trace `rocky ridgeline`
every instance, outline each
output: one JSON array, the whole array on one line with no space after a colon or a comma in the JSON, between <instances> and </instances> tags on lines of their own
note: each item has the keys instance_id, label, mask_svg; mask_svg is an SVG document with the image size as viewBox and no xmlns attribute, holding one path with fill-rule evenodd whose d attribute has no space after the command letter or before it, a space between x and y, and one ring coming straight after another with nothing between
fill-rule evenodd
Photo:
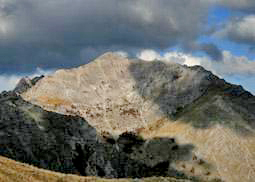
<instances>
[{"instance_id":1,"label":"rocky ridgeline","mask_svg":"<svg viewBox=\"0 0 255 182\"><path fill-rule=\"evenodd\" d=\"M25 77L20 80L16 86L13 91L16 93L20 93L19 94L23 93L33 86L40 80L45 77L44 76L44 75L36 77L35 77L31 79L29 77Z\"/></svg>"}]
</instances>

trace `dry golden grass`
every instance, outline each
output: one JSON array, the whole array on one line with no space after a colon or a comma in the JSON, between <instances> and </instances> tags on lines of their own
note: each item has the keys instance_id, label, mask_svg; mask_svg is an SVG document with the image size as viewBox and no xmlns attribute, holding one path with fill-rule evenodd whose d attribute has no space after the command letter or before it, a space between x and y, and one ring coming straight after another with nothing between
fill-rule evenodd
<instances>
[{"instance_id":1,"label":"dry golden grass","mask_svg":"<svg viewBox=\"0 0 255 182\"><path fill-rule=\"evenodd\" d=\"M94 177L84 177L73 175L67 174L63 174L42 169L39 169L35 167L25 164L3 157L0 156L0 182L131 182L135 180L132 179L106 179ZM189 180L178 180L173 178L153 177L151 178L147 178L139 180L136 180L138 182L189 182Z\"/></svg>"},{"instance_id":2,"label":"dry golden grass","mask_svg":"<svg viewBox=\"0 0 255 182\"><path fill-rule=\"evenodd\" d=\"M192 144L195 146L194 150L194 154L198 156L210 164L211 164L210 175L211 176L219 177L225 181L230 182L253 182L255 178L255 135L246 136L242 136L231 129L224 127L220 125L215 125L214 127L201 129L192 127L190 124L180 121L172 122L166 119L162 127L159 128L155 127L152 131L144 129L140 134L145 138L162 137L172 137L176 138L177 142L181 144ZM182 169L177 166L177 169ZM194 172L198 171L196 168ZM187 168L183 171L187 170Z\"/></svg>"},{"instance_id":3,"label":"dry golden grass","mask_svg":"<svg viewBox=\"0 0 255 182\"><path fill-rule=\"evenodd\" d=\"M70 107L71 103L72 102L63 99L57 98L53 98L45 96L41 96L37 99L41 101L40 102L48 104L56 107L58 106L65 105L69 105Z\"/></svg>"}]
</instances>

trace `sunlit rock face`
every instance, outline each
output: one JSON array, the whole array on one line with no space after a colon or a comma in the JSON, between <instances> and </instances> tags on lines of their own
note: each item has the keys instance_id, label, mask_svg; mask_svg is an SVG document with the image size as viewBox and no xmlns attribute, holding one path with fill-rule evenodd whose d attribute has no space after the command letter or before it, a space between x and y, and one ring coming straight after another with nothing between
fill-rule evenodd
<instances>
[{"instance_id":1,"label":"sunlit rock face","mask_svg":"<svg viewBox=\"0 0 255 182\"><path fill-rule=\"evenodd\" d=\"M76 68L68 70L59 70L54 74L43 79L31 89L23 94L23 98L31 102L39 105L49 110L60 112L66 114L77 114L87 119L89 123L101 131L106 131L119 134L127 130L138 128L146 127L148 123L158 120L166 116L173 116L176 112L178 107L183 107L191 103L202 95L210 83L207 79L209 79L210 73L181 66L177 64L165 64L162 62L143 62L139 60L129 60L117 54L107 53L89 64Z\"/></svg>"},{"instance_id":2,"label":"sunlit rock face","mask_svg":"<svg viewBox=\"0 0 255 182\"><path fill-rule=\"evenodd\" d=\"M161 137L173 137L182 144L192 144L194 148L194 158L185 163L177 162L174 167L188 175L218 177L225 181L237 182L242 181L253 182L255 175L255 140L254 136L255 120L255 98L240 86L232 85L217 77L199 66L189 67L173 63L166 63L158 61L147 62L139 60L129 59L113 53L107 53L90 63L73 69L59 71L38 81L34 86L21 95L24 99L47 110L70 115L78 115L84 118L101 133L109 133L115 137L126 131L136 131L146 138Z\"/></svg>"}]
</instances>

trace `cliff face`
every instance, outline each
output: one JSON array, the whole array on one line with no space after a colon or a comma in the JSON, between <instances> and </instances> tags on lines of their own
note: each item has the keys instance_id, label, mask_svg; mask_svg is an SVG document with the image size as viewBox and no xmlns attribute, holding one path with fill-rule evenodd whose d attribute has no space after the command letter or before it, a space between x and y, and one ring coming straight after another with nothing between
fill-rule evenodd
<instances>
[{"instance_id":1,"label":"cliff face","mask_svg":"<svg viewBox=\"0 0 255 182\"><path fill-rule=\"evenodd\" d=\"M132 170L132 166L138 165L142 172L147 171L155 171L149 175L167 175L174 174L207 178L218 177L225 181L253 181L255 174L255 140L254 136L255 118L255 97L240 86L230 84L198 66L190 67L157 61L153 62L146 62L139 60L131 60L112 53L107 53L89 64L69 70L60 70L40 80L33 86L21 94L22 98L29 102L39 106L46 110L72 116L79 116L84 119L100 133L100 139L107 135L105 139L107 144L95 146L97 154L91 154L91 166L97 166L96 161L103 166L108 166L108 162L101 161L112 161L109 170L91 169L86 174L113 176L140 176ZM145 138L139 144L119 143L118 138L128 131L134 131ZM183 146L186 152L175 155L171 146L172 137L178 144L178 151ZM113 155L104 156L97 152L107 150ZM121 162L129 160L131 164L125 165ZM112 172L112 168L125 171ZM168 169L159 172L158 169ZM116 157L118 162L113 162ZM117 153L123 151L121 155Z\"/></svg>"}]
</instances>

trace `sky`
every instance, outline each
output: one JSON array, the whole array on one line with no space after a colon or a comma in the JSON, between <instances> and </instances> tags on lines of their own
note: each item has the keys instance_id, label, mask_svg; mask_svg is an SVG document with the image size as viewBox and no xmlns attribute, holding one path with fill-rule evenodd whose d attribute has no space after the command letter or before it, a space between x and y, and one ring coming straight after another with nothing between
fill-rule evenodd
<instances>
[{"instance_id":1,"label":"sky","mask_svg":"<svg viewBox=\"0 0 255 182\"><path fill-rule=\"evenodd\" d=\"M255 0L249 0L43 0L0 0L0 91L12 89L20 78L24 76L33 76L43 74L49 74L56 69L75 67L89 62L105 52L112 51L125 52L131 57L137 57L144 60L152 61L156 59L190 65L200 65L232 83L239 84L255 95Z\"/></svg>"}]
</instances>

